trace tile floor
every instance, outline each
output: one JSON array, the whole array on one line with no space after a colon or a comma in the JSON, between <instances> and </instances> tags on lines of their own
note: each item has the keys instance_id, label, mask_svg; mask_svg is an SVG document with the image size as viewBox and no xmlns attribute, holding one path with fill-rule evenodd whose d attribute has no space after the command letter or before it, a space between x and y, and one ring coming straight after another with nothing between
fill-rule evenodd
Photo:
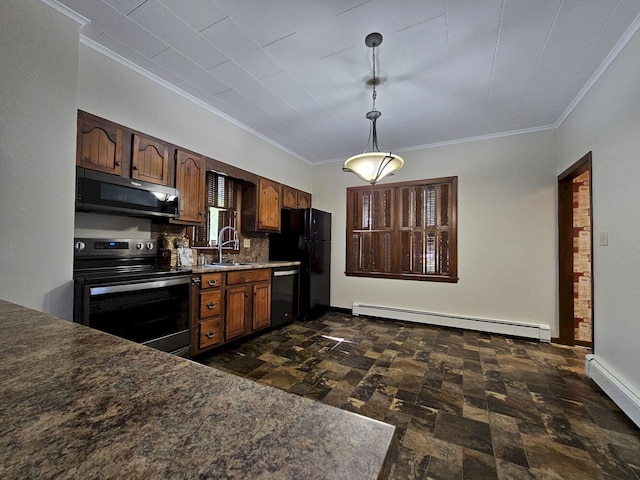
<instances>
[{"instance_id":1,"label":"tile floor","mask_svg":"<svg viewBox=\"0 0 640 480\"><path fill-rule=\"evenodd\" d=\"M583 374L584 356L590 351L580 347L572 348L468 331L351 316L344 313L331 312L316 320L292 324L241 343L200 356L199 362L299 395L392 424L398 428L399 443L390 477L394 479L562 479L640 479L640 430Z\"/></svg>"}]
</instances>

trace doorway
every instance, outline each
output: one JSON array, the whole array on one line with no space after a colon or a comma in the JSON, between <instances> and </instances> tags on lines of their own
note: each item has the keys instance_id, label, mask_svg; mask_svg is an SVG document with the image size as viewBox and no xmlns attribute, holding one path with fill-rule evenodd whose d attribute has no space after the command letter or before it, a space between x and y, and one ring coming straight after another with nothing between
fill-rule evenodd
<instances>
[{"instance_id":1,"label":"doorway","mask_svg":"<svg viewBox=\"0 0 640 480\"><path fill-rule=\"evenodd\" d=\"M557 342L568 345L580 345L593 348L593 248L592 221L592 166L591 151L558 176L559 288L559 337Z\"/></svg>"}]
</instances>

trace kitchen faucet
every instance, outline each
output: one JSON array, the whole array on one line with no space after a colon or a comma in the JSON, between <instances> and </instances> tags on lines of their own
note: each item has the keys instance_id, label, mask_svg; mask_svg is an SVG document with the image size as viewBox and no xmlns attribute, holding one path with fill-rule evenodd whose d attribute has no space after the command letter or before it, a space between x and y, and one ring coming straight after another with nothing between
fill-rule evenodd
<instances>
[{"instance_id":1,"label":"kitchen faucet","mask_svg":"<svg viewBox=\"0 0 640 480\"><path fill-rule=\"evenodd\" d=\"M225 226L219 231L218 236L218 242L217 242L219 257L219 263L223 263L223 259L222 248L226 245L233 244L234 250L239 250L239 245L238 232L234 227L230 226ZM222 241L225 230L230 230L233 232L233 236L232 240L229 240L224 242Z\"/></svg>"}]
</instances>

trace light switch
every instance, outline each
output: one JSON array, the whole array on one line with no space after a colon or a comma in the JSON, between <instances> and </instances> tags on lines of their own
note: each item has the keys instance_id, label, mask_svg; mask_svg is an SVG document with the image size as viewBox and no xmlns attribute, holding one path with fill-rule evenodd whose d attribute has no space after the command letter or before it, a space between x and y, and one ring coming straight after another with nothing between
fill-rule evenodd
<instances>
[{"instance_id":1,"label":"light switch","mask_svg":"<svg viewBox=\"0 0 640 480\"><path fill-rule=\"evenodd\" d=\"M607 246L608 244L608 233L606 232L601 232L600 235L600 246Z\"/></svg>"},{"instance_id":2,"label":"light switch","mask_svg":"<svg viewBox=\"0 0 640 480\"><path fill-rule=\"evenodd\" d=\"M246 248L250 248L250 243L251 243L249 238L244 238L243 241L243 247Z\"/></svg>"}]
</instances>

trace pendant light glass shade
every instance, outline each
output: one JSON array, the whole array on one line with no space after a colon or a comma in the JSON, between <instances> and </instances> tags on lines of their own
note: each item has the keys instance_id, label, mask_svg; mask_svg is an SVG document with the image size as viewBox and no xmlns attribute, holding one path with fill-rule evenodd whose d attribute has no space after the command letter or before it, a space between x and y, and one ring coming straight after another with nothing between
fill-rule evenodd
<instances>
[{"instance_id":1,"label":"pendant light glass shade","mask_svg":"<svg viewBox=\"0 0 640 480\"><path fill-rule=\"evenodd\" d=\"M343 171L354 173L367 182L373 185L386 176L391 175L398 170L404 165L404 161L401 157L390 152L380 152L378 147L376 121L383 114L375 108L375 104L377 96L376 85L379 83L376 75L376 63L375 48L382 43L382 35L378 33L371 33L365 39L365 45L372 48L372 61L373 65L371 81L367 82L373 86L373 109L366 114L366 118L371 121L369 137L363 153L355 155L346 160L343 166Z\"/></svg>"},{"instance_id":2,"label":"pendant light glass shade","mask_svg":"<svg viewBox=\"0 0 640 480\"><path fill-rule=\"evenodd\" d=\"M367 152L353 156L346 160L343 166L343 171L354 173L368 183L374 184L384 177L392 174L403 166L404 160L400 157L390 152Z\"/></svg>"}]
</instances>

